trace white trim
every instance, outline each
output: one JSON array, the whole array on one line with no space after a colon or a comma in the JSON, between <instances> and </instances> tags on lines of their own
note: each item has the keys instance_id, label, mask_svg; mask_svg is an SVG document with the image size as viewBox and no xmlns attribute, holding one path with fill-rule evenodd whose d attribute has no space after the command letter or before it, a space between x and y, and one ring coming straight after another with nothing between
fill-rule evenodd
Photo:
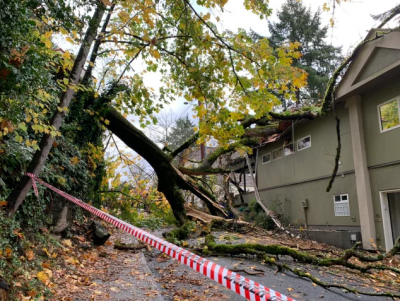
<instances>
[{"instance_id":1,"label":"white trim","mask_svg":"<svg viewBox=\"0 0 400 301\"><path fill-rule=\"evenodd\" d=\"M296 144L293 142L292 142L288 144L283 146L282 148L283 156L286 157L295 153L296 151ZM285 155L284 148L289 145L293 144L291 145L293 145L293 152L290 153Z\"/></svg>"},{"instance_id":2,"label":"white trim","mask_svg":"<svg viewBox=\"0 0 400 301\"><path fill-rule=\"evenodd\" d=\"M390 215L388 200L388 193L400 193L400 189L395 190L379 191L380 198L382 217L382 221L384 234L385 242L385 247L386 251L388 251L393 248L393 238L391 222Z\"/></svg>"},{"instance_id":3,"label":"white trim","mask_svg":"<svg viewBox=\"0 0 400 301\"><path fill-rule=\"evenodd\" d=\"M272 161L275 161L280 159L284 157L283 152L283 147L281 147L276 149L272 151L271 152L271 157ZM273 152L277 150L278 150L281 149L282 150L282 154L281 157L280 157L276 159L273 158Z\"/></svg>"},{"instance_id":4,"label":"white trim","mask_svg":"<svg viewBox=\"0 0 400 301\"><path fill-rule=\"evenodd\" d=\"M304 150L311 147L312 145L311 135L307 135L309 136L306 136L302 138L298 139L296 144L297 152ZM305 139L309 137L310 139L310 145L301 149L300 149L298 145L299 141Z\"/></svg>"},{"instance_id":5,"label":"white trim","mask_svg":"<svg viewBox=\"0 0 400 301\"><path fill-rule=\"evenodd\" d=\"M383 133L400 127L400 124L396 126L392 127L388 129L384 130L382 128L381 116L380 107L393 101L393 100L397 100L397 104L399 119L400 121L400 96L397 96L383 103L377 105L378 115L378 120L380 133Z\"/></svg>"},{"instance_id":6,"label":"white trim","mask_svg":"<svg viewBox=\"0 0 400 301\"><path fill-rule=\"evenodd\" d=\"M272 153L270 152L268 153L267 153L263 155L262 156L262 164L267 164L271 162L272 160ZM270 156L270 160L266 162L265 163L263 157L269 154Z\"/></svg>"},{"instance_id":7,"label":"white trim","mask_svg":"<svg viewBox=\"0 0 400 301\"><path fill-rule=\"evenodd\" d=\"M349 195L347 193L343 193L341 194L337 194L333 195L334 207L334 211L335 217L346 217L351 216L350 208ZM346 204L344 203L348 204L348 208L349 214L347 215L336 215L336 211L335 204ZM340 196L341 201L336 201L335 198L336 196ZM342 196L347 196L347 200L345 201L342 200Z\"/></svg>"}]
</instances>

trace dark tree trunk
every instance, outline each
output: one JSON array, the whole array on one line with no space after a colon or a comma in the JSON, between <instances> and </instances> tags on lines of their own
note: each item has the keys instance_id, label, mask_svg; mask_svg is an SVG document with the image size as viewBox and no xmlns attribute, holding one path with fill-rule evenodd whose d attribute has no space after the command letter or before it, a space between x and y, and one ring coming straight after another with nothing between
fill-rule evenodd
<instances>
[{"instance_id":1,"label":"dark tree trunk","mask_svg":"<svg viewBox=\"0 0 400 301\"><path fill-rule=\"evenodd\" d=\"M82 71L92 44L96 37L98 28L105 11L105 7L100 1L91 20L90 20L88 28L72 68L69 80L70 85L78 85ZM52 146L54 139L50 134L44 134L39 145L40 150L36 151L36 152L26 171L38 176L45 163ZM7 208L10 215L13 215L24 200L32 185L31 179L24 175L10 194L7 199L8 204ZM68 108L75 91L68 86L66 91L60 97L59 107L64 108L64 107ZM54 129L58 131L65 115L65 111L60 112L56 110L49 124L54 127Z\"/></svg>"},{"instance_id":2,"label":"dark tree trunk","mask_svg":"<svg viewBox=\"0 0 400 301\"><path fill-rule=\"evenodd\" d=\"M173 158L165 153L142 132L135 127L119 113L111 107L109 107L104 117L110 121L109 124L105 124L106 127L123 141L126 145L132 149L145 159L154 169L158 177L158 190L164 194L171 206L174 216L182 226L187 220L185 209L184 207L185 201L179 189L189 190L206 203L209 209L211 205L214 209L214 213L226 217L226 213L224 212L222 207L217 204L198 187L185 179L180 171L171 162Z\"/></svg>"}]
</instances>

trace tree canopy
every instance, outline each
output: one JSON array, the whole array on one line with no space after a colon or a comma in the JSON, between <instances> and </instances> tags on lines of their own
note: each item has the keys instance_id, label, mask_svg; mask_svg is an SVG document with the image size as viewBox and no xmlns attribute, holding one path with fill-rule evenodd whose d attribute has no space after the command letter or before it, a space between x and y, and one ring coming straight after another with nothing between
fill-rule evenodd
<instances>
[{"instance_id":1,"label":"tree canopy","mask_svg":"<svg viewBox=\"0 0 400 301\"><path fill-rule=\"evenodd\" d=\"M322 26L321 21L321 11L318 10L314 13L301 2L294 0L288 0L282 6L281 10L277 12L278 22L267 21L270 34L268 38L272 47L278 47L283 44L289 42L300 42L298 50L302 55L293 61L293 65L307 72L308 76L307 81L307 86L299 90L296 101L308 104L318 103L322 100L328 80L341 61L341 48L330 45L326 40L327 38L328 26ZM281 98L283 106L287 108L291 103Z\"/></svg>"}]
</instances>

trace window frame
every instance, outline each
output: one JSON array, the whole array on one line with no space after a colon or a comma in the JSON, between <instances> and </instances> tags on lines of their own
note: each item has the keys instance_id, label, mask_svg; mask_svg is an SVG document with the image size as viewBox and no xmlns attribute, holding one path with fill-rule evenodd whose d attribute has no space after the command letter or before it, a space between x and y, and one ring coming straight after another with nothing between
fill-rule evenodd
<instances>
[{"instance_id":1,"label":"window frame","mask_svg":"<svg viewBox=\"0 0 400 301\"><path fill-rule=\"evenodd\" d=\"M271 152L271 157L272 161L275 161L283 158L284 156L283 151L283 147L280 147L272 151ZM281 157L280 157L276 159L273 158L273 152L277 150L278 150L281 149L282 151L282 153Z\"/></svg>"},{"instance_id":2,"label":"window frame","mask_svg":"<svg viewBox=\"0 0 400 301\"><path fill-rule=\"evenodd\" d=\"M389 103L395 100L397 100L397 106L398 110L399 120L400 122L400 96L397 96L383 103L381 103L377 105L378 117L378 124L380 132L381 133L383 133L400 127L400 124L391 128L385 130L382 128L381 115L380 107L384 106L384 105Z\"/></svg>"},{"instance_id":3,"label":"window frame","mask_svg":"<svg viewBox=\"0 0 400 301\"><path fill-rule=\"evenodd\" d=\"M271 162L272 160L272 152L268 152L270 153L267 153L263 155L262 156L262 164L267 164ZM264 162L263 158L265 158L263 157L268 155L270 155L270 160L266 162Z\"/></svg>"},{"instance_id":4,"label":"window frame","mask_svg":"<svg viewBox=\"0 0 400 301\"><path fill-rule=\"evenodd\" d=\"M308 135L302 138L298 139L296 144L297 152L310 148L312 145L311 135ZM309 137L310 139L310 145L301 149L300 149L298 145L299 141L305 139Z\"/></svg>"},{"instance_id":5,"label":"window frame","mask_svg":"<svg viewBox=\"0 0 400 301\"><path fill-rule=\"evenodd\" d=\"M295 153L296 151L296 144L294 142L290 142L292 143L289 143L285 145L282 147L282 151L283 157L286 157L291 155ZM293 146L293 152L289 153L290 154L285 155L285 151L284 150L286 146L290 145L292 144Z\"/></svg>"},{"instance_id":6,"label":"window frame","mask_svg":"<svg viewBox=\"0 0 400 301\"><path fill-rule=\"evenodd\" d=\"M333 195L334 207L334 211L335 217L347 217L351 216L350 204L349 199L349 194L347 193L339 193L341 194L337 194ZM346 203L348 204L348 210L349 214L347 215L336 215L336 204L343 204ZM340 196L341 201L336 201L335 198L336 196ZM345 201L342 200L342 196L347 196L347 200Z\"/></svg>"}]
</instances>

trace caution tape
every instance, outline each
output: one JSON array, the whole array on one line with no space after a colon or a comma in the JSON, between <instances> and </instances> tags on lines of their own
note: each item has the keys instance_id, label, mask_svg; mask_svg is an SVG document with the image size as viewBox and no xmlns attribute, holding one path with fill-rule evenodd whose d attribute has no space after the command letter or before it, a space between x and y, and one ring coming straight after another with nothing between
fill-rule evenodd
<instances>
[{"instance_id":1,"label":"caution tape","mask_svg":"<svg viewBox=\"0 0 400 301\"><path fill-rule=\"evenodd\" d=\"M35 182L42 184L60 195L97 216L150 245L171 257L188 266L194 270L215 281L240 295L248 300L257 301L295 301L295 300L260 284L254 281L242 276L207 259L201 257L184 249L159 238L121 220L96 208L95 208L72 196L58 189L36 177L35 175L28 173L24 173L33 180L33 187L36 195L38 195L37 187Z\"/></svg>"}]
</instances>

